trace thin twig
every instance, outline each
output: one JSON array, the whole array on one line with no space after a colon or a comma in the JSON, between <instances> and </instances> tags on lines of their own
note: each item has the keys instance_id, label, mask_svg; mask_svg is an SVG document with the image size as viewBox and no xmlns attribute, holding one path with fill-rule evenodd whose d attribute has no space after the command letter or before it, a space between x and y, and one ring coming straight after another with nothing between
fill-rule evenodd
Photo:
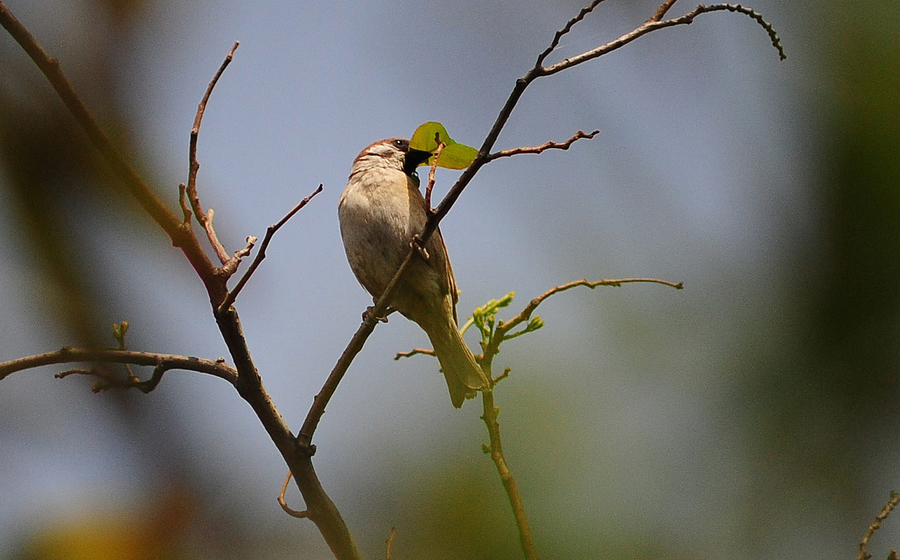
<instances>
[{"instance_id":1,"label":"thin twig","mask_svg":"<svg viewBox=\"0 0 900 560\"><path fill-rule=\"evenodd\" d=\"M575 142L580 139L591 139L601 132L599 130L595 130L590 133L579 131L569 139L561 143L550 141L542 145L534 147L524 147L505 150L493 153L488 156L489 161L504 157L508 157L520 154L539 154L546 150L553 149L567 150Z\"/></svg>"},{"instance_id":2,"label":"thin twig","mask_svg":"<svg viewBox=\"0 0 900 560\"><path fill-rule=\"evenodd\" d=\"M256 257L237 284L228 294L219 307L220 312L224 312L228 308L233 305L240 292L266 256L266 251L269 244L275 233L290 219L300 210L311 201L313 197L322 192L324 186L320 183L318 188L311 194L303 199L289 212L280 220L275 224L268 227L262 243Z\"/></svg>"},{"instance_id":3,"label":"thin twig","mask_svg":"<svg viewBox=\"0 0 900 560\"><path fill-rule=\"evenodd\" d=\"M583 279L567 283L553 288L531 300L527 306L517 315L508 321L498 321L495 333L495 339L497 348L512 328L524 322L528 321L535 310L543 301L555 294L577 287L582 286L593 289L599 286L608 286L617 287L627 283L653 283L665 285L677 289L683 289L683 283L651 278L628 278L624 279L603 279L595 281L590 281Z\"/></svg>"},{"instance_id":4,"label":"thin twig","mask_svg":"<svg viewBox=\"0 0 900 560\"><path fill-rule=\"evenodd\" d=\"M434 350L418 348L411 349L413 350L402 352L397 352L394 358L395 361L404 358L408 358L417 355L425 355L436 356Z\"/></svg>"},{"instance_id":5,"label":"thin twig","mask_svg":"<svg viewBox=\"0 0 900 560\"><path fill-rule=\"evenodd\" d=\"M882 523L896 506L900 503L900 494L892 490L889 501L884 506L879 514L868 528L865 534L859 544L859 552L856 560L868 560L872 556L866 552L869 540L880 527Z\"/></svg>"},{"instance_id":6,"label":"thin twig","mask_svg":"<svg viewBox=\"0 0 900 560\"><path fill-rule=\"evenodd\" d=\"M483 409L482 418L488 430L490 444L484 450L490 454L505 490L519 531L520 542L526 559L537 559L537 553L521 495L518 490L514 476L510 470L503 450L502 441L498 419L499 409L495 406L493 392L495 385L509 376L509 368L495 378L492 374L493 360L500 350L500 344L512 336L508 334L512 328L529 320L537 307L550 296L580 286L585 286L592 289L598 286L620 286L625 283L642 282L658 283L680 289L682 284L661 280L645 278L628 278L630 279L602 280L591 282L584 279L557 286L531 300L521 312L507 322L499 321L484 346L484 353L479 362L485 374L490 381L488 387L482 391Z\"/></svg>"},{"instance_id":7,"label":"thin twig","mask_svg":"<svg viewBox=\"0 0 900 560\"><path fill-rule=\"evenodd\" d=\"M183 220L183 226L189 228L191 219L193 214L186 196L186 187L184 183L179 184L179 204L182 210Z\"/></svg>"},{"instance_id":8,"label":"thin twig","mask_svg":"<svg viewBox=\"0 0 900 560\"><path fill-rule=\"evenodd\" d=\"M569 20L563 28L557 31L548 47L540 54L536 62L535 67L539 67L543 65L544 60L556 49L562 37L570 32L574 25L581 21L599 5L605 0L593 0L591 4L581 10L578 15Z\"/></svg>"},{"instance_id":9,"label":"thin twig","mask_svg":"<svg viewBox=\"0 0 900 560\"><path fill-rule=\"evenodd\" d=\"M295 510L286 504L285 495L289 484L292 478L292 474L288 473L280 493L277 500L282 509L289 515L296 518L307 518L309 514L308 510Z\"/></svg>"},{"instance_id":10,"label":"thin twig","mask_svg":"<svg viewBox=\"0 0 900 560\"><path fill-rule=\"evenodd\" d=\"M190 134L189 151L189 172L187 184L187 194L197 221L205 231L208 239L222 265L228 264L230 256L218 239L213 226L213 211L210 209L208 214L203 211L199 200L196 183L197 175L200 165L197 159L197 148L200 125L209 99L214 88L224 71L233 59L234 53L240 43L236 41L230 50L209 84L199 104Z\"/></svg>"}]
</instances>

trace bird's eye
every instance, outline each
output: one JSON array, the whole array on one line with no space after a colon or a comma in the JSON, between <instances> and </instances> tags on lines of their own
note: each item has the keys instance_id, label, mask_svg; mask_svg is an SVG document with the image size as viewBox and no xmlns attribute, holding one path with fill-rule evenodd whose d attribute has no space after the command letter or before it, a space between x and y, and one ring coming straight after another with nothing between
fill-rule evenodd
<instances>
[{"instance_id":1,"label":"bird's eye","mask_svg":"<svg viewBox=\"0 0 900 560\"><path fill-rule=\"evenodd\" d=\"M401 139L397 139L393 141L393 145L397 148L402 150L406 150L408 146L407 142Z\"/></svg>"}]
</instances>

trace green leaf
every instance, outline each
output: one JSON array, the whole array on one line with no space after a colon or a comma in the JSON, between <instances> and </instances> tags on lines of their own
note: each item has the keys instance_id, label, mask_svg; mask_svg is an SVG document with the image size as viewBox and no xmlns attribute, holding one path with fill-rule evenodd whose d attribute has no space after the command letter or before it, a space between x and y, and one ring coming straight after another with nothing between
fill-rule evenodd
<instances>
[{"instance_id":1,"label":"green leaf","mask_svg":"<svg viewBox=\"0 0 900 560\"><path fill-rule=\"evenodd\" d=\"M451 138L442 124L438 122L428 122L419 126L413 135L410 144L410 148L434 153L438 146L437 137L445 146L438 159L437 166L452 169L464 169L468 167L478 154L478 150L469 146L458 143ZM429 158L429 160L420 165L431 165L433 158Z\"/></svg>"},{"instance_id":2,"label":"green leaf","mask_svg":"<svg viewBox=\"0 0 900 560\"><path fill-rule=\"evenodd\" d=\"M477 308L473 311L473 322L482 334L482 341L487 342L493 334L495 325L495 316L498 310L508 306L514 298L514 292L511 292L499 300L491 300L484 305Z\"/></svg>"}]
</instances>

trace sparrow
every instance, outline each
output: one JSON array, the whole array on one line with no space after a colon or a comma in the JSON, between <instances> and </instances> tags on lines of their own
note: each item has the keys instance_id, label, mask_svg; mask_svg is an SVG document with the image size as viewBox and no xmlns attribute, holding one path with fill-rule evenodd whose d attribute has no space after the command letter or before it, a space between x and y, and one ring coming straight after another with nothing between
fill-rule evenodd
<instances>
[{"instance_id":1,"label":"sparrow","mask_svg":"<svg viewBox=\"0 0 900 560\"><path fill-rule=\"evenodd\" d=\"M376 142L363 150L353 162L347 185L341 196L338 210L342 240L351 269L362 286L377 300L382 294L408 254L414 237L423 231L427 218L426 203L420 191L415 169L431 156L430 152L411 149L407 139L392 138ZM458 294L452 269L440 231L436 230L421 251L416 252L389 304L390 310L395 310L421 327L429 338L444 374L454 407L460 408L466 398L473 398L484 385L484 377L475 359L459 332L456 310Z\"/></svg>"}]
</instances>

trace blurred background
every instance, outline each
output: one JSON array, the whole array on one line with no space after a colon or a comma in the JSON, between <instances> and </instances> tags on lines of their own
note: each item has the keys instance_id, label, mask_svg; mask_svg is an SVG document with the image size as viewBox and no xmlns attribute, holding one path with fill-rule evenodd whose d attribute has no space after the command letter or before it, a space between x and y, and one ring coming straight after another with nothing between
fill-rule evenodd
<instances>
[{"instance_id":1,"label":"blurred background","mask_svg":"<svg viewBox=\"0 0 900 560\"><path fill-rule=\"evenodd\" d=\"M569 292L552 297L538 310L547 327L506 345L495 366L513 371L497 390L508 460L518 481L543 558L853 558L864 530L900 482L900 289L900 4L893 0L851 2L756 0L751 4L778 28L789 58L781 63L764 30L744 15L720 13L647 36L611 55L531 85L496 147L532 146L598 127L602 135L563 151L496 161L482 170L442 225L461 291L460 314L514 290L513 314L535 296L568 280L645 276L685 282L683 292L649 284ZM581 4L573 1L328 3L147 0L5 0L10 9L60 62L82 96L163 199L177 212L177 184L186 180L189 132L200 96L235 39L242 43L211 99L200 135L200 194L230 252L277 220L321 182L326 190L279 232L237 304L254 359L282 414L295 430L371 300L352 277L339 240L336 205L354 156L374 139L410 135L423 121L438 120L458 142L479 146L513 85ZM172 371L154 393L91 393L88 379L53 380L54 367L14 374L0 383L0 559L199 558L330 558L312 523L287 517L274 501L287 469L247 405L220 379ZM130 348L215 358L226 354L200 283L181 254L118 187L34 65L5 32L0 42L0 362L69 345L114 346L111 324L128 320ZM394 352L428 344L418 327L397 317L377 329L340 388L317 433L316 469L367 557L383 557L384 540L396 525L395 558L521 558L511 514L491 462L479 449L486 438L478 403L453 410L435 361L421 356L394 362ZM643 23L659 5L647 0L609 0L565 37L553 61L579 53ZM900 544L900 518L890 518L869 546L876 559ZM445 193L457 175L441 170L436 191ZM683 1L669 15L680 15L695 6Z\"/></svg>"}]
</instances>

